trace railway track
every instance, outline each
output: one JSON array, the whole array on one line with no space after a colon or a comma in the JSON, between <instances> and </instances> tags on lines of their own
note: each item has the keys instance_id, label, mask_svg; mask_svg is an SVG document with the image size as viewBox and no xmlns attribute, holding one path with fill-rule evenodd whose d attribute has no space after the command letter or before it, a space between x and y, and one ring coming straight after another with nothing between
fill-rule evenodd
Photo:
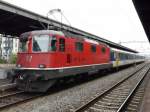
<instances>
[{"instance_id":1,"label":"railway track","mask_svg":"<svg viewBox=\"0 0 150 112\"><path fill-rule=\"evenodd\" d=\"M25 102L32 99L37 98L41 96L41 94L30 93L30 94L24 92L24 91L20 91L18 92L6 95L0 97L0 109L3 109L10 106L21 103Z\"/></svg>"},{"instance_id":2,"label":"railway track","mask_svg":"<svg viewBox=\"0 0 150 112\"><path fill-rule=\"evenodd\" d=\"M18 104L25 102L29 100L31 100L35 98L42 97L40 96L45 96L51 94L51 92L49 92L45 94L40 94L32 93L28 94L30 93L26 93L23 91L14 91L14 92L7 94L1 95L0 98L0 109L4 109L5 108L13 105ZM139 66L135 68L135 72L133 73L136 73L140 71L141 71L141 69L146 65L143 65ZM81 111L79 110L82 108L75 110L75 112ZM115 91L112 96L110 96L108 97L113 97L113 95L117 95L115 93ZM114 104L110 102L109 105L113 105ZM118 87L118 91L122 88L120 86L120 89ZM129 90L129 88L125 88L123 89ZM122 94L128 93L126 92L122 92ZM89 109L94 108L96 107L92 107L90 108L89 106ZM126 79L123 80L125 80L129 78L128 76ZM139 78L138 76L137 78Z\"/></svg>"},{"instance_id":3,"label":"railway track","mask_svg":"<svg viewBox=\"0 0 150 112\"><path fill-rule=\"evenodd\" d=\"M124 112L137 112L137 111L141 112L142 100L144 96L145 90L145 88L150 79L150 78L149 74L147 77L145 77L144 81L142 83L137 89L133 95L131 96L131 100L130 100L126 103L128 104L124 106Z\"/></svg>"},{"instance_id":4,"label":"railway track","mask_svg":"<svg viewBox=\"0 0 150 112\"><path fill-rule=\"evenodd\" d=\"M8 83L10 84L5 84L0 86L0 91L3 91L14 88L16 87L16 83Z\"/></svg>"},{"instance_id":5,"label":"railway track","mask_svg":"<svg viewBox=\"0 0 150 112\"><path fill-rule=\"evenodd\" d=\"M29 94L24 92L24 91L17 90L16 87L16 83L12 83L8 84L2 85L0 87L0 109L3 109L12 105L27 101L28 100L41 96L41 94L37 94L33 93Z\"/></svg>"},{"instance_id":6,"label":"railway track","mask_svg":"<svg viewBox=\"0 0 150 112\"><path fill-rule=\"evenodd\" d=\"M71 111L76 112L120 112L124 111L127 106L127 104L131 99L131 98L136 91L139 86L144 79L148 72L149 72L150 68L150 64L147 65L139 69L135 72L133 73L129 76L122 80L105 91L103 93L93 96L92 100L91 100L75 110L71 110ZM137 98L134 99L136 100L132 102L136 103L138 98L138 100L139 100L143 93L141 92L140 94L138 94ZM134 109L132 108L127 108L127 110ZM132 103L131 105L133 106ZM135 107L135 104L134 105Z\"/></svg>"},{"instance_id":7,"label":"railway track","mask_svg":"<svg viewBox=\"0 0 150 112\"><path fill-rule=\"evenodd\" d=\"M0 88L0 97L11 94L18 92L20 91L16 89L16 83L9 83L7 84L1 85Z\"/></svg>"}]
</instances>

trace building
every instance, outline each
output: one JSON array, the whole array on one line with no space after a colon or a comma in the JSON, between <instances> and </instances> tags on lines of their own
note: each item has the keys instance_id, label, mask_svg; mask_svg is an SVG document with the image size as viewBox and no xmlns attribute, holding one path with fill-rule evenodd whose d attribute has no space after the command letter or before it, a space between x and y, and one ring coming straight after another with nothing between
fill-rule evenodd
<instances>
[{"instance_id":1,"label":"building","mask_svg":"<svg viewBox=\"0 0 150 112\"><path fill-rule=\"evenodd\" d=\"M8 37L4 37L3 35L0 35L0 58L8 61L9 59L12 54L16 54L18 52L19 44L19 40L16 38L11 38L7 36Z\"/></svg>"}]
</instances>

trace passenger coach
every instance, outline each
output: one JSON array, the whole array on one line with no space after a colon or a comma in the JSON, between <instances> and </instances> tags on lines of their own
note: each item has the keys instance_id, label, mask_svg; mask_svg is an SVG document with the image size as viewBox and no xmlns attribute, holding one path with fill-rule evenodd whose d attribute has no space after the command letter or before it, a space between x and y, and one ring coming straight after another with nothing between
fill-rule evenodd
<instances>
[{"instance_id":1,"label":"passenger coach","mask_svg":"<svg viewBox=\"0 0 150 112\"><path fill-rule=\"evenodd\" d=\"M111 52L110 56L111 58L111 62L113 66L114 67L118 67L131 64L135 63L139 63L144 61L145 59L145 57L143 56L141 56L137 54L125 51L119 49L111 48Z\"/></svg>"}]
</instances>

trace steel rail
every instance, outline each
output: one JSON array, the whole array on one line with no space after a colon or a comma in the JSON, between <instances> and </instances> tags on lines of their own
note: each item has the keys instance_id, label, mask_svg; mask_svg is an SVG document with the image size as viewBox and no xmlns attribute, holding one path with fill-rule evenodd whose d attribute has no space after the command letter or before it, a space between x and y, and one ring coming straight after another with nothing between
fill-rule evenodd
<instances>
[{"instance_id":1,"label":"steel rail","mask_svg":"<svg viewBox=\"0 0 150 112\"><path fill-rule=\"evenodd\" d=\"M149 73L150 69L150 67L141 79L136 85L134 88L127 97L120 107L117 111L118 112L122 112L123 110L123 108L124 110L127 104L130 100L134 94L137 89L140 85L148 73Z\"/></svg>"},{"instance_id":2,"label":"steel rail","mask_svg":"<svg viewBox=\"0 0 150 112\"><path fill-rule=\"evenodd\" d=\"M16 87L16 83L12 83L8 84L2 85L0 87L0 91L3 91L14 88Z\"/></svg>"},{"instance_id":3,"label":"steel rail","mask_svg":"<svg viewBox=\"0 0 150 112\"><path fill-rule=\"evenodd\" d=\"M26 93L27 94L25 95L29 95L29 96L25 98L21 98L18 100L17 98L17 101L12 102L1 105L0 104L0 109L3 109L9 107L13 105L22 103L28 101L32 99L37 98L41 96L43 96L43 94L41 94L31 95L31 97L29 94ZM25 93L25 92L21 91L23 92L19 92L15 94L11 94L7 96L1 97L0 100L2 100L4 98L11 97L23 94L25 94Z\"/></svg>"},{"instance_id":4,"label":"steel rail","mask_svg":"<svg viewBox=\"0 0 150 112\"><path fill-rule=\"evenodd\" d=\"M22 93L24 93L24 91L18 91L13 93L0 96L0 100L3 98L9 97L15 95Z\"/></svg>"},{"instance_id":5,"label":"steel rail","mask_svg":"<svg viewBox=\"0 0 150 112\"><path fill-rule=\"evenodd\" d=\"M72 110L70 111L77 112L82 112L92 105L96 103L97 102L99 98L101 98L109 92L115 88L122 83L127 80L138 72L144 68L147 64L141 67L137 70L132 73L128 76L126 77L122 80L112 86L106 90L104 91L99 95L91 99L90 101L76 109L77 110Z\"/></svg>"}]
</instances>

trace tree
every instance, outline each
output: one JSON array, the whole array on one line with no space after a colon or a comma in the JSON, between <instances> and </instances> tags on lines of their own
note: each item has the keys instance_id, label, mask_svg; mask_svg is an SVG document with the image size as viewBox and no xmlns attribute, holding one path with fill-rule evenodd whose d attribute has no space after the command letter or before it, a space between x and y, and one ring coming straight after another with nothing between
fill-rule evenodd
<instances>
[{"instance_id":1,"label":"tree","mask_svg":"<svg viewBox=\"0 0 150 112\"><path fill-rule=\"evenodd\" d=\"M14 64L16 63L17 58L17 54L11 54L9 61L9 63Z\"/></svg>"},{"instance_id":2,"label":"tree","mask_svg":"<svg viewBox=\"0 0 150 112\"><path fill-rule=\"evenodd\" d=\"M4 64L8 62L7 61L3 59L0 58L0 64Z\"/></svg>"}]
</instances>

